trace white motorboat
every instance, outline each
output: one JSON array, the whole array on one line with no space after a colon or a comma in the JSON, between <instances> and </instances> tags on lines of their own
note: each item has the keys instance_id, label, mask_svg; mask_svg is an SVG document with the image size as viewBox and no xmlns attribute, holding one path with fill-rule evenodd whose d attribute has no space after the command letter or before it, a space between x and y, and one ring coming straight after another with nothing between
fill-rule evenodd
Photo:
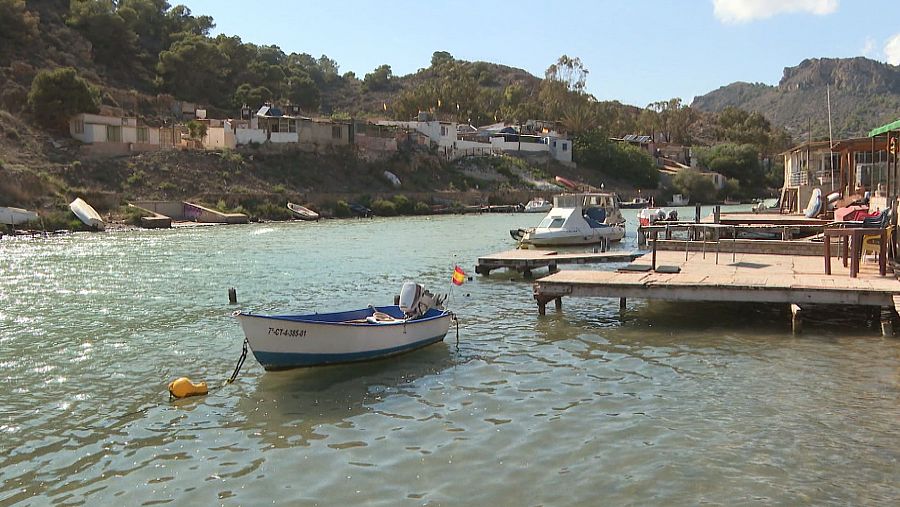
<instances>
[{"instance_id":1,"label":"white motorboat","mask_svg":"<svg viewBox=\"0 0 900 507\"><path fill-rule=\"evenodd\" d=\"M77 198L69 204L70 209L83 223L98 230L105 230L105 223L98 212L81 198Z\"/></svg>"},{"instance_id":2,"label":"white motorboat","mask_svg":"<svg viewBox=\"0 0 900 507\"><path fill-rule=\"evenodd\" d=\"M447 296L435 296L416 283L408 282L402 286L399 305L366 308L352 311L298 315L258 315L240 311L233 313L241 325L250 348L258 361L266 371L377 359L410 351L441 341L447 333L453 314L441 306Z\"/></svg>"},{"instance_id":3,"label":"white motorboat","mask_svg":"<svg viewBox=\"0 0 900 507\"><path fill-rule=\"evenodd\" d=\"M305 207L294 203L288 202L287 204L287 208L294 213L295 216L303 220L317 220L321 217L317 212L311 210Z\"/></svg>"},{"instance_id":4,"label":"white motorboat","mask_svg":"<svg viewBox=\"0 0 900 507\"><path fill-rule=\"evenodd\" d=\"M583 193L563 194L555 196L553 207L537 227L511 230L510 234L522 244L538 246L551 246L580 245L621 241L625 234L625 220L620 211L618 197L613 193L596 192L592 193Z\"/></svg>"},{"instance_id":5,"label":"white motorboat","mask_svg":"<svg viewBox=\"0 0 900 507\"><path fill-rule=\"evenodd\" d=\"M553 203L541 197L536 197L531 200L526 204L524 208L524 212L529 213L545 213L550 211L553 207Z\"/></svg>"},{"instance_id":6,"label":"white motorboat","mask_svg":"<svg viewBox=\"0 0 900 507\"><path fill-rule=\"evenodd\" d=\"M0 207L0 225L15 225L37 220L39 215L36 212L14 207Z\"/></svg>"},{"instance_id":7,"label":"white motorboat","mask_svg":"<svg viewBox=\"0 0 900 507\"><path fill-rule=\"evenodd\" d=\"M649 199L641 197L636 197L629 201L620 202L620 209L640 209L647 208L651 205Z\"/></svg>"}]
</instances>

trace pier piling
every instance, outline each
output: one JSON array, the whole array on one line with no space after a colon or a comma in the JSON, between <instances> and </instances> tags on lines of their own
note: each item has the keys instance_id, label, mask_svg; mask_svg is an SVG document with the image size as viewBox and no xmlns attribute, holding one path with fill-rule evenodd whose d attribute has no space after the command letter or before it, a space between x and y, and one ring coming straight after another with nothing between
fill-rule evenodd
<instances>
[{"instance_id":1,"label":"pier piling","mask_svg":"<svg viewBox=\"0 0 900 507\"><path fill-rule=\"evenodd\" d=\"M229 303L233 305L238 303L237 302L236 289L232 287L228 289L228 293Z\"/></svg>"}]
</instances>

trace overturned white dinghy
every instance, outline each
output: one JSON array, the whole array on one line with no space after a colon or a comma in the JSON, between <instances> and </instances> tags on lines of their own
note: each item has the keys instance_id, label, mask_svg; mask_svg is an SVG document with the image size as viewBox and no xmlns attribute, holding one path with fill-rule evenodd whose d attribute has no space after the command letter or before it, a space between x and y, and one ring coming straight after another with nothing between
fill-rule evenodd
<instances>
[{"instance_id":1,"label":"overturned white dinghy","mask_svg":"<svg viewBox=\"0 0 900 507\"><path fill-rule=\"evenodd\" d=\"M81 198L77 198L69 204L69 206L72 212L85 224L98 230L105 230L105 223L98 212Z\"/></svg>"},{"instance_id":2,"label":"overturned white dinghy","mask_svg":"<svg viewBox=\"0 0 900 507\"><path fill-rule=\"evenodd\" d=\"M28 222L38 220L38 215L36 212L14 207L0 207L0 224L7 225L16 225Z\"/></svg>"},{"instance_id":3,"label":"overturned white dinghy","mask_svg":"<svg viewBox=\"0 0 900 507\"><path fill-rule=\"evenodd\" d=\"M317 220L321 217L318 213L310 209L295 203L287 202L287 207L296 217L302 220Z\"/></svg>"},{"instance_id":4,"label":"overturned white dinghy","mask_svg":"<svg viewBox=\"0 0 900 507\"><path fill-rule=\"evenodd\" d=\"M250 348L257 360L266 371L377 359L407 352L441 341L448 331L452 314L441 306L447 296L434 296L417 283L407 282L400 293L400 305L373 307L350 311L296 315L257 315L241 311L233 313L241 325Z\"/></svg>"}]
</instances>

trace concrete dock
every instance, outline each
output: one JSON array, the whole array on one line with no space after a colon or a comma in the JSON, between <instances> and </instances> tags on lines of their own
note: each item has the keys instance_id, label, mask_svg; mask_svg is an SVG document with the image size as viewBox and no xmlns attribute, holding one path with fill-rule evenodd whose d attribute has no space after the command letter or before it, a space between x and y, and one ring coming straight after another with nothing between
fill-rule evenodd
<instances>
[{"instance_id":1,"label":"concrete dock","mask_svg":"<svg viewBox=\"0 0 900 507\"><path fill-rule=\"evenodd\" d=\"M531 277L531 271L538 268L547 267L551 273L556 273L560 264L582 264L620 262L631 262L643 254L639 252L568 253L562 253L552 250L524 249L518 249L499 252L478 258L474 272L487 276L493 270L501 268L513 269L523 273L527 277Z\"/></svg>"},{"instance_id":2,"label":"concrete dock","mask_svg":"<svg viewBox=\"0 0 900 507\"><path fill-rule=\"evenodd\" d=\"M571 270L561 271L537 280L534 284L533 293L540 315L546 314L546 305L553 300L558 311L562 309L562 296L619 298L623 309L627 298L654 299L674 301L762 302L790 304L794 315L794 329L800 328L800 312L804 304L828 304L879 307L882 311L882 330L885 335L893 334L891 323L896 298L900 303L900 282L890 273L886 276L879 276L877 263L863 262L858 278L850 278L848 269L839 262L834 264L832 275L824 275L824 256L800 256L722 252L717 256L694 251L657 251L656 256L657 271L652 270L650 254L631 264L635 271L601 271ZM663 273L663 266L676 273Z\"/></svg>"}]
</instances>

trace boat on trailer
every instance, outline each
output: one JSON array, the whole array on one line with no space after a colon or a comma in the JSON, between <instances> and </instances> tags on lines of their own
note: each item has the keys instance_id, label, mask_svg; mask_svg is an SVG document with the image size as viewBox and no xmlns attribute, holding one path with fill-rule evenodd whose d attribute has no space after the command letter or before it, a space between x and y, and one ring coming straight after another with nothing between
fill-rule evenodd
<instances>
[{"instance_id":1,"label":"boat on trailer","mask_svg":"<svg viewBox=\"0 0 900 507\"><path fill-rule=\"evenodd\" d=\"M105 223L99 213L91 206L81 198L77 198L70 203L70 209L84 224L101 231L105 230Z\"/></svg>"},{"instance_id":2,"label":"boat on trailer","mask_svg":"<svg viewBox=\"0 0 900 507\"><path fill-rule=\"evenodd\" d=\"M520 245L551 246L581 245L621 241L625 234L625 220L620 211L618 198L615 193L603 192L562 194L554 197L554 206L537 227L514 229L510 230L511 236L518 241Z\"/></svg>"},{"instance_id":3,"label":"boat on trailer","mask_svg":"<svg viewBox=\"0 0 900 507\"><path fill-rule=\"evenodd\" d=\"M453 314L442 306L447 296L435 296L419 284L408 282L402 286L399 305L372 307L348 311L294 315L259 315L241 311L233 313L242 327L247 342L257 361L268 371L379 359L415 350L442 341L448 331Z\"/></svg>"},{"instance_id":4,"label":"boat on trailer","mask_svg":"<svg viewBox=\"0 0 900 507\"><path fill-rule=\"evenodd\" d=\"M320 215L316 212L310 209L295 203L288 202L287 207L296 217L301 219L310 221L319 219Z\"/></svg>"}]
</instances>

